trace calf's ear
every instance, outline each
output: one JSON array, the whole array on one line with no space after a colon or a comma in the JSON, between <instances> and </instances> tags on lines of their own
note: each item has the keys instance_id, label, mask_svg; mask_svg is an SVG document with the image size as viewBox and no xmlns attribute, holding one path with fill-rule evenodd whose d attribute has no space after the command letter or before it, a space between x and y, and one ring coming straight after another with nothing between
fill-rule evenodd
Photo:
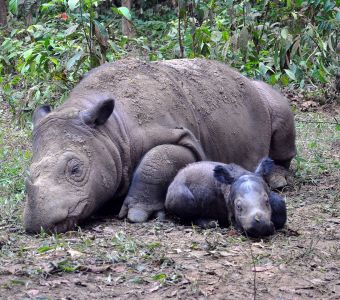
<instances>
[{"instance_id":1,"label":"calf's ear","mask_svg":"<svg viewBox=\"0 0 340 300\"><path fill-rule=\"evenodd\" d=\"M279 229L283 228L287 220L287 213L286 204L284 200L281 196L274 192L270 192L269 197L269 202L271 206L272 212L271 221L273 222L275 229Z\"/></svg>"},{"instance_id":2,"label":"calf's ear","mask_svg":"<svg viewBox=\"0 0 340 300\"><path fill-rule=\"evenodd\" d=\"M37 107L34 112L32 119L33 127L36 127L39 122L48 114L51 112L51 107L48 105L44 105Z\"/></svg>"},{"instance_id":3,"label":"calf's ear","mask_svg":"<svg viewBox=\"0 0 340 300\"><path fill-rule=\"evenodd\" d=\"M214 175L215 179L224 184L232 184L235 180L235 179L224 166L220 165L217 165L214 169Z\"/></svg>"},{"instance_id":4,"label":"calf's ear","mask_svg":"<svg viewBox=\"0 0 340 300\"><path fill-rule=\"evenodd\" d=\"M258 165L255 171L255 175L256 174L263 177L264 176L266 176L270 174L273 168L274 164L273 160L271 158L267 157L265 158L263 158Z\"/></svg>"},{"instance_id":5,"label":"calf's ear","mask_svg":"<svg viewBox=\"0 0 340 300\"><path fill-rule=\"evenodd\" d=\"M108 119L112 113L114 108L114 100L112 99L107 99L101 101L97 103L92 107L84 111L80 112L80 116L84 123L92 127L94 127L98 125L103 125Z\"/></svg>"}]
</instances>

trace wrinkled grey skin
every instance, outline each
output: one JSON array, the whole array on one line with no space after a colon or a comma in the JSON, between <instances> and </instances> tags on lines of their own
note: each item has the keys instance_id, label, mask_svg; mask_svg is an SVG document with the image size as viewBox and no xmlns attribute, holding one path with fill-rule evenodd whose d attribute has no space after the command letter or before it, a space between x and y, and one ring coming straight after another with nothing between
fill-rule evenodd
<instances>
[{"instance_id":1,"label":"wrinkled grey skin","mask_svg":"<svg viewBox=\"0 0 340 300\"><path fill-rule=\"evenodd\" d=\"M192 222L205 228L213 225L216 220L220 226L228 226L232 223L237 229L248 236L255 237L267 236L273 234L275 229L279 229L283 227L286 221L286 208L284 200L277 194L270 191L269 187L262 177L269 175L272 170L273 163L271 159L263 159L259 164L254 174L237 165L233 164L222 164L215 162L201 162L190 164L178 173L168 188L165 205L167 211L176 216L186 223Z\"/></svg>"},{"instance_id":2,"label":"wrinkled grey skin","mask_svg":"<svg viewBox=\"0 0 340 300\"><path fill-rule=\"evenodd\" d=\"M219 62L197 59L193 60L179 60L145 63L138 60L126 60L105 64L93 70L73 89L65 103L53 111L47 106L38 108L33 115L34 128L33 137L33 159L30 169L30 176L26 181L27 199L24 214L24 226L28 232L39 232L42 228L48 231L62 232L71 229L74 225L87 218L105 204L124 199L119 216L126 217L133 222L145 222L149 217L160 215L163 210L167 187L179 170L189 163L208 159L226 163L235 162L249 169L253 169L260 158L269 155L273 158L277 167L286 170L295 154L295 134L293 116L285 98L265 84L247 79L234 70ZM280 175L273 179L273 185L285 184L285 176Z\"/></svg>"}]
</instances>

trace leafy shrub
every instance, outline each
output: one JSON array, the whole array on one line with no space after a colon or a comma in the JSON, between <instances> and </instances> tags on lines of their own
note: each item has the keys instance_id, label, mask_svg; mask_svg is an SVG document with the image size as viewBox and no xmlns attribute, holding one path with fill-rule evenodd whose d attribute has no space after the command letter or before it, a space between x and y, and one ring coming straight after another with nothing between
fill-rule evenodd
<instances>
[{"instance_id":1,"label":"leafy shrub","mask_svg":"<svg viewBox=\"0 0 340 300\"><path fill-rule=\"evenodd\" d=\"M20 120L25 118L39 104L47 102L53 105L63 101L71 87L77 82L86 71L107 61L112 61L128 55L141 56L150 60L203 57L225 61L250 77L264 80L273 85L277 84L321 93L321 98L327 93L336 74L340 73L337 61L337 47L338 39L336 27L340 19L340 13L335 1L284 1L180 0L176 9L166 2L145 1L131 12L125 7L118 8L113 6L111 10L106 9L107 2L102 0L43 0L33 19L33 25L26 26L16 19L22 14L17 0L12 0L8 3L13 16L8 29L0 31L0 80L4 97ZM121 35L120 22L123 17L133 22L137 34L134 38ZM33 5L31 0L26 2Z\"/></svg>"}]
</instances>

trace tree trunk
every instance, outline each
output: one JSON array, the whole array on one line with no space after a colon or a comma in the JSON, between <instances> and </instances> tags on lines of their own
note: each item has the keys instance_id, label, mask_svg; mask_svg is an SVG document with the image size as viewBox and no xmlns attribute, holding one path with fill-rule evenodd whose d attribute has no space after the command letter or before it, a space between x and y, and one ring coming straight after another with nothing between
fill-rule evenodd
<instances>
[{"instance_id":1,"label":"tree trunk","mask_svg":"<svg viewBox=\"0 0 340 300\"><path fill-rule=\"evenodd\" d=\"M5 26L7 23L7 5L5 0L0 0L0 26Z\"/></svg>"},{"instance_id":2,"label":"tree trunk","mask_svg":"<svg viewBox=\"0 0 340 300\"><path fill-rule=\"evenodd\" d=\"M122 22L122 31L123 35L130 37L134 36L135 34L135 32L133 27L132 22L123 17ZM125 7L129 9L130 12L131 10L131 8L132 0L122 0L122 4L121 2L122 7Z\"/></svg>"}]
</instances>

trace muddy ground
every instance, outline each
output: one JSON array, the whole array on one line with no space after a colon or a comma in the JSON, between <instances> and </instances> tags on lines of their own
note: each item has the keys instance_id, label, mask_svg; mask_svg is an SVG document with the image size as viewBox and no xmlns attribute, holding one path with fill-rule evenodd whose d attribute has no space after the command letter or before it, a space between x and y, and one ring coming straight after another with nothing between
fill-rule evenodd
<instances>
[{"instance_id":1,"label":"muddy ground","mask_svg":"<svg viewBox=\"0 0 340 300\"><path fill-rule=\"evenodd\" d=\"M188 299L340 299L340 268L339 249L340 245L339 190L340 173L339 168L340 140L337 122L338 111L327 112L304 113L296 111L298 139L298 155L293 164L295 175L293 184L281 192L288 206L288 222L285 229L266 239L247 239L231 228L202 230L196 227L186 227L172 221L162 223L154 221L143 224L132 224L112 218L96 219L76 231L51 236L44 234L33 236L25 235L19 218L3 217L0 223L0 299L9 299ZM22 211L22 201L13 210L13 215L20 216ZM19 147L28 142L17 139L11 147ZM8 127L8 134L14 128Z\"/></svg>"}]
</instances>

